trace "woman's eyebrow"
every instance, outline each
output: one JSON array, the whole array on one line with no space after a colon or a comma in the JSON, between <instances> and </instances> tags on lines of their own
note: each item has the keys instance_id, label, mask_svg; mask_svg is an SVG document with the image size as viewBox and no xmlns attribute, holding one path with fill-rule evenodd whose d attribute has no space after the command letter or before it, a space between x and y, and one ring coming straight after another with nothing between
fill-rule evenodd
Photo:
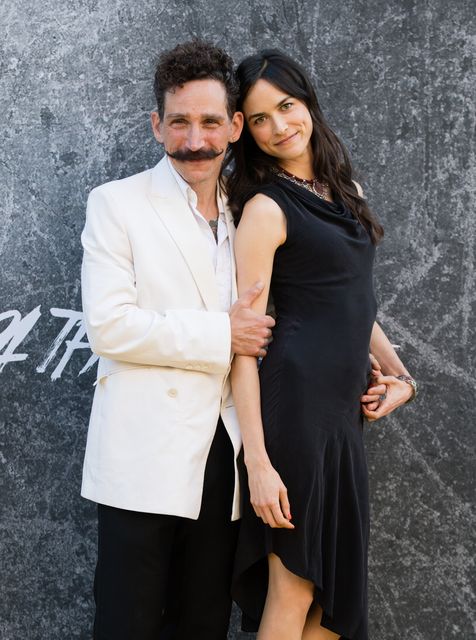
<instances>
[{"instance_id":1,"label":"woman's eyebrow","mask_svg":"<svg viewBox=\"0 0 476 640\"><path fill-rule=\"evenodd\" d=\"M291 96L286 96L286 97L282 99L279 103L277 103L276 107L278 107L285 103L287 101L293 97ZM266 114L263 112L259 112L261 113L256 113L249 116L248 115L248 120L252 119L253 118L261 116Z\"/></svg>"}]
</instances>

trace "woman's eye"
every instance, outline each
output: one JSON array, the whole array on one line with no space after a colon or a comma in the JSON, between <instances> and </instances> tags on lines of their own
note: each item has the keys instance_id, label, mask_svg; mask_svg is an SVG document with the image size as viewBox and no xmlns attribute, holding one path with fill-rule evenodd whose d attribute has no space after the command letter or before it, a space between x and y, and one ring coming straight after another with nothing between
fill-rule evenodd
<instances>
[{"instance_id":1,"label":"woman's eye","mask_svg":"<svg viewBox=\"0 0 476 640\"><path fill-rule=\"evenodd\" d=\"M293 103L289 102L288 102L281 105L281 109L283 110L287 110L291 108Z\"/></svg>"},{"instance_id":2,"label":"woman's eye","mask_svg":"<svg viewBox=\"0 0 476 640\"><path fill-rule=\"evenodd\" d=\"M254 124L257 125L262 124L264 122L265 118L264 116L260 116L254 120Z\"/></svg>"}]
</instances>

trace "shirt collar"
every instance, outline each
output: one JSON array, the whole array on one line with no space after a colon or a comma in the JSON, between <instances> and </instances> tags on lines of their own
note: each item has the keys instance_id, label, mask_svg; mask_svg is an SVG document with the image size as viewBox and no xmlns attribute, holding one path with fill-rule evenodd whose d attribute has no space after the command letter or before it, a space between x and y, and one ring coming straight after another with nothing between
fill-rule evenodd
<instances>
[{"instance_id":1,"label":"shirt collar","mask_svg":"<svg viewBox=\"0 0 476 640\"><path fill-rule=\"evenodd\" d=\"M170 169L183 195L192 208L196 209L198 200L197 196L195 192L174 167L169 157L167 155L167 161ZM218 210L220 215L224 213L224 207L222 193L219 182L218 180L216 192Z\"/></svg>"}]
</instances>

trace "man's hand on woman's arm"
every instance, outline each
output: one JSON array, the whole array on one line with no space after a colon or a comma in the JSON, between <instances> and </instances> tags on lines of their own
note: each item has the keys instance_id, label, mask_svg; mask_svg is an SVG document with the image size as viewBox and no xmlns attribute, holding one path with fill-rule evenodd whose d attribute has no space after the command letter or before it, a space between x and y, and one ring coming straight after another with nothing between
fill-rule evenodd
<instances>
[{"instance_id":1,"label":"man's hand on woman's arm","mask_svg":"<svg viewBox=\"0 0 476 640\"><path fill-rule=\"evenodd\" d=\"M266 348L270 341L272 333L271 329L275 324L275 320L270 316L258 313L251 308L253 303L263 291L264 287L263 283L257 282L241 295L231 308L229 312L231 328L231 349L234 354L249 356L262 357L266 356Z\"/></svg>"}]
</instances>

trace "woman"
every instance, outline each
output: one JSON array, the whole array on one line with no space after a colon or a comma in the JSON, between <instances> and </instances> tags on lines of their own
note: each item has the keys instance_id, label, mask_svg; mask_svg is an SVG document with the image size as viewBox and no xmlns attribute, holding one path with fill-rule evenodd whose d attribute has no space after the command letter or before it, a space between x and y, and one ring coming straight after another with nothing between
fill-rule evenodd
<instances>
[{"instance_id":1,"label":"woman","mask_svg":"<svg viewBox=\"0 0 476 640\"><path fill-rule=\"evenodd\" d=\"M235 245L239 291L244 291L258 279L266 285L254 308L264 313L270 291L275 305L277 325L258 375L255 358L235 356L232 372L234 397L242 432L250 496L246 497L235 571L234 596L244 612L250 631L259 625L258 640L367 639L367 595L368 495L366 462L362 439L362 412L370 421L381 417L414 397L416 386L375 320L376 306L372 283L374 248L384 232L368 208L359 185L352 180L352 168L345 149L325 121L308 76L293 60L276 50L267 50L245 59L238 68L242 109L246 124L241 140L234 145L235 168L228 182L230 204L238 222ZM371 374L369 348L381 364L382 371L375 370L375 388L366 393Z\"/></svg>"}]
</instances>

